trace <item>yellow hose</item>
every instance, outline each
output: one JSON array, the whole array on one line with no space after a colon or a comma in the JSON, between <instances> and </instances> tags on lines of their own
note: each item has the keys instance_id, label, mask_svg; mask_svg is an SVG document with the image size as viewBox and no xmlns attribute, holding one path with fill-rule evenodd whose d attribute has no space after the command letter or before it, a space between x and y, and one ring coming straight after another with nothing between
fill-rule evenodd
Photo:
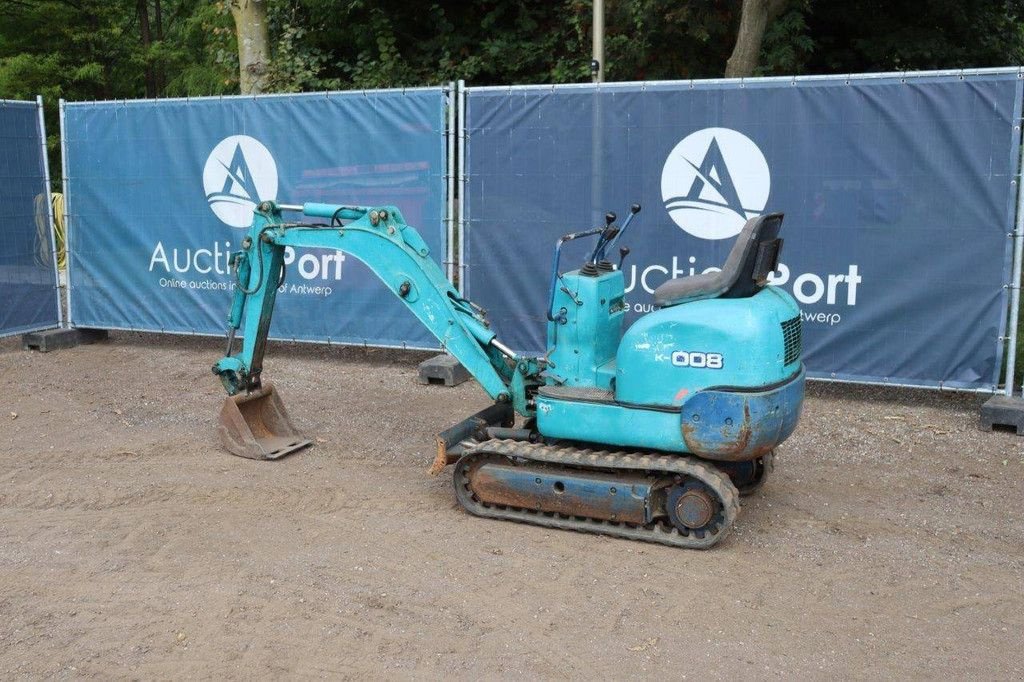
<instances>
[{"instance_id":1,"label":"yellow hose","mask_svg":"<svg viewBox=\"0 0 1024 682\"><path fill-rule=\"evenodd\" d=\"M64 197L62 193L52 193L52 207L54 222L54 230L57 253L57 267L62 270L66 268L66 258L67 260L65 234L66 236L65 226ZM50 240L46 240L47 245Z\"/></svg>"}]
</instances>

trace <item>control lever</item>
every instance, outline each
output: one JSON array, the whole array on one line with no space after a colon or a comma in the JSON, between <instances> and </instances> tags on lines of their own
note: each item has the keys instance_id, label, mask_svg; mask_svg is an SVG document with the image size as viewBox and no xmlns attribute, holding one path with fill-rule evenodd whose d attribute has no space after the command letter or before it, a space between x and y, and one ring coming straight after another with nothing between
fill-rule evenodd
<instances>
[{"instance_id":1,"label":"control lever","mask_svg":"<svg viewBox=\"0 0 1024 682\"><path fill-rule=\"evenodd\" d=\"M619 250L620 257L619 270L622 270L622 266L625 258L630 252L630 248L626 246L621 246Z\"/></svg>"},{"instance_id":2,"label":"control lever","mask_svg":"<svg viewBox=\"0 0 1024 682\"><path fill-rule=\"evenodd\" d=\"M588 261L596 264L599 259L603 259L606 246L611 242L620 231L618 227L613 224L618 217L614 212L610 211L605 214L606 226L602 232L594 249Z\"/></svg>"},{"instance_id":3,"label":"control lever","mask_svg":"<svg viewBox=\"0 0 1024 682\"><path fill-rule=\"evenodd\" d=\"M613 246L626 230L632 221L636 214L640 212L641 208L640 204L635 203L630 206L630 213L627 217L621 228L609 224L602 236L590 260L595 263L604 259L606 250ZM609 212L606 216L606 221L610 215L614 221L615 213Z\"/></svg>"},{"instance_id":4,"label":"control lever","mask_svg":"<svg viewBox=\"0 0 1024 682\"><path fill-rule=\"evenodd\" d=\"M631 223L633 219L641 210L641 204L635 203L630 206L630 214L618 232L605 246L605 248L611 248L619 240Z\"/></svg>"}]
</instances>

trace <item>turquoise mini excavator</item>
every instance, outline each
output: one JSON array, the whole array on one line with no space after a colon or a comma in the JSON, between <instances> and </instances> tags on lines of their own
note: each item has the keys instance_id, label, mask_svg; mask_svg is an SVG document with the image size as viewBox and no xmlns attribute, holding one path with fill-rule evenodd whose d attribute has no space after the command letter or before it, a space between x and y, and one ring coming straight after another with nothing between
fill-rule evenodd
<instances>
[{"instance_id":1,"label":"turquoise mini excavator","mask_svg":"<svg viewBox=\"0 0 1024 682\"><path fill-rule=\"evenodd\" d=\"M760 488L773 467L773 450L793 432L802 408L805 375L801 359L801 322L798 306L786 292L766 284L780 257L782 214L761 215L746 222L721 271L670 280L654 293L656 308L623 331L626 305L621 260L629 250L622 246L618 267L608 259L641 207L634 204L620 228L610 212L604 226L563 236L555 245L547 314L547 353L541 357L524 356L501 343L487 322L485 311L460 295L433 260L423 239L394 206L366 207L321 204L287 205L266 201L257 206L251 228L232 261L237 281L229 318L227 354L212 367L229 394L220 413L219 432L223 446L234 455L274 460L311 444L292 426L280 397L262 377L262 365L276 294L285 274L285 247L337 249L363 261L476 379L495 403L439 434L432 474L454 464L455 497L470 514L691 548L710 548L727 535L739 511L739 496ZM565 242L589 238L595 243L580 268L561 273L560 254ZM323 222L313 224L285 221L282 213L298 212ZM240 350L234 336L244 329Z\"/></svg>"}]
</instances>

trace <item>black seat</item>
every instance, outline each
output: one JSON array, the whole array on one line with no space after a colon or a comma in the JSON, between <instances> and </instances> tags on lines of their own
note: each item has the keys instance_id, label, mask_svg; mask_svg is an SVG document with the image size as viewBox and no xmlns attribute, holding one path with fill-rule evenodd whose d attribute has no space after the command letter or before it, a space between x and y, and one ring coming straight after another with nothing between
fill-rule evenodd
<instances>
[{"instance_id":1,"label":"black seat","mask_svg":"<svg viewBox=\"0 0 1024 682\"><path fill-rule=\"evenodd\" d=\"M721 271L668 280L654 291L655 305L667 307L697 300L713 298L740 298L752 296L767 286L767 276L776 270L783 240L778 237L783 219L782 212L759 216L748 220L739 235Z\"/></svg>"}]
</instances>

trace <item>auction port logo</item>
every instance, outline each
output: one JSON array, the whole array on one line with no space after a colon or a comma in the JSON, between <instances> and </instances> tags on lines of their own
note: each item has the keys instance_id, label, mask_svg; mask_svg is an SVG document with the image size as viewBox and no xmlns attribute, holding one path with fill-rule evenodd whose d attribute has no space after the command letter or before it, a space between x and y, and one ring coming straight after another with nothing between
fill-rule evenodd
<instances>
[{"instance_id":1,"label":"auction port logo","mask_svg":"<svg viewBox=\"0 0 1024 682\"><path fill-rule=\"evenodd\" d=\"M255 138L245 135L234 135L226 138L217 144L211 152L204 167L203 182L208 204L217 217L227 225L238 228L247 228L252 224L254 210L259 201L276 199L278 187L278 173L275 161L267 147Z\"/></svg>"},{"instance_id":2,"label":"auction port logo","mask_svg":"<svg viewBox=\"0 0 1024 682\"><path fill-rule=\"evenodd\" d=\"M770 189L770 173L766 159L756 144L743 134L728 128L707 128L688 135L673 148L664 165L661 183L664 205L673 221L686 232L699 238L717 240L737 236L747 220L760 214L766 206Z\"/></svg>"}]
</instances>

